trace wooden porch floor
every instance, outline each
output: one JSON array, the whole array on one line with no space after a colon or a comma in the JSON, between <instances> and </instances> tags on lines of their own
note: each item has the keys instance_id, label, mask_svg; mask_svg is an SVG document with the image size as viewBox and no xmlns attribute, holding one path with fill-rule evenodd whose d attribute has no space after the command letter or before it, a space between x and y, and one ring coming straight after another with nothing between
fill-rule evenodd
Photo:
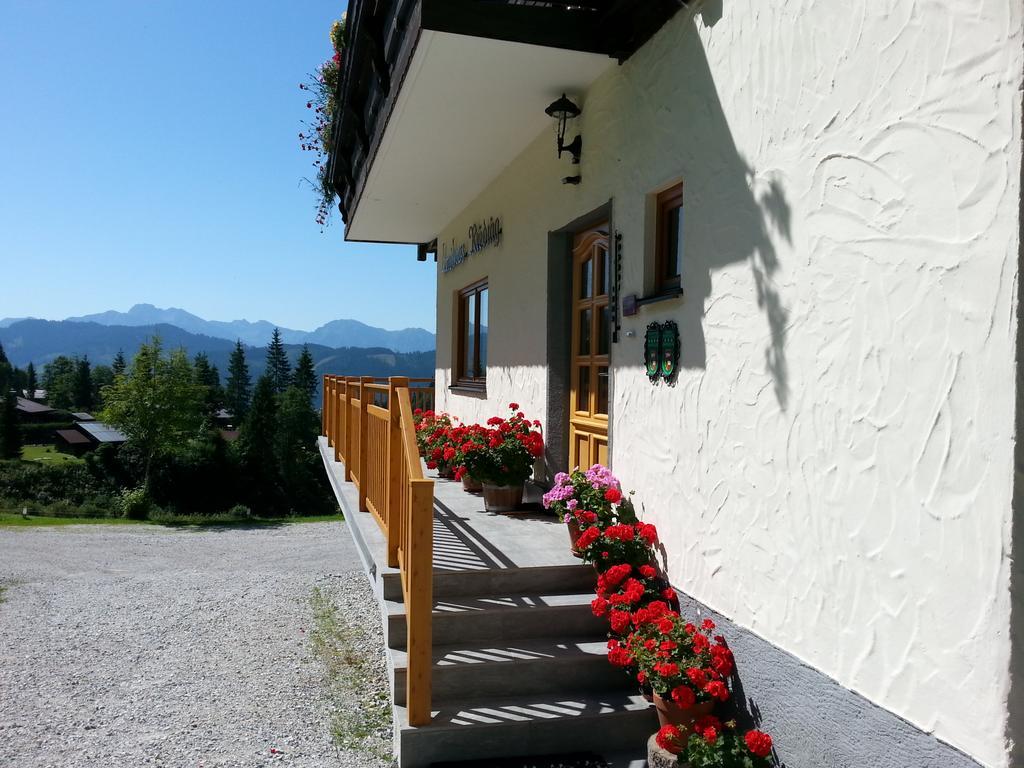
<instances>
[{"instance_id":1,"label":"wooden porch floor","mask_svg":"<svg viewBox=\"0 0 1024 768\"><path fill-rule=\"evenodd\" d=\"M570 554L566 529L557 518L540 510L507 514L485 512L482 496L466 493L459 482L438 478L435 472L425 470L425 475L435 480L434 509L434 570L455 572L566 565L577 565L581 562ZM331 449L325 449L325 438L320 438L322 452L336 492L346 503L345 516L364 541L366 554L372 561L363 564L376 567L377 571L386 570L384 535L371 514L358 512L357 493L353 485L344 482L343 465L330 459Z\"/></svg>"}]
</instances>

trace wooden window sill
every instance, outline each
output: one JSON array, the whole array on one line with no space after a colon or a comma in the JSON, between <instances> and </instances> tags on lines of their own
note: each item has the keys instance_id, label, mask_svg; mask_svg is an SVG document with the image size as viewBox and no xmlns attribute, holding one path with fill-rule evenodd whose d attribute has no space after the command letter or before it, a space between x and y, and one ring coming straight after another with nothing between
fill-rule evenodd
<instances>
[{"instance_id":1,"label":"wooden window sill","mask_svg":"<svg viewBox=\"0 0 1024 768\"><path fill-rule=\"evenodd\" d=\"M638 308L647 305L683 297L684 291L682 287L674 287L665 289L657 293L639 298L636 303Z\"/></svg>"},{"instance_id":2,"label":"wooden window sill","mask_svg":"<svg viewBox=\"0 0 1024 768\"><path fill-rule=\"evenodd\" d=\"M457 394L474 395L478 395L486 397L486 384L481 384L457 383L449 386L449 391Z\"/></svg>"}]
</instances>

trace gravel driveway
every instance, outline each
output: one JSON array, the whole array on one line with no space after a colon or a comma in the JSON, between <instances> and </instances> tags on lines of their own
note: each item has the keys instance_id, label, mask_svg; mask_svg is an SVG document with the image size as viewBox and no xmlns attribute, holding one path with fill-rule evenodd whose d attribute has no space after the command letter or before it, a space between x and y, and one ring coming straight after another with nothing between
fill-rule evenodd
<instances>
[{"instance_id":1,"label":"gravel driveway","mask_svg":"<svg viewBox=\"0 0 1024 768\"><path fill-rule=\"evenodd\" d=\"M372 660L377 686L385 685L379 615L344 523L299 523L275 528L201 530L138 526L85 525L56 528L0 529L0 586L6 586L0 606L0 766L15 768L128 766L261 766L280 762L295 766L380 766L387 763L369 750L340 750L331 734L337 709L360 704L338 700L339 685L314 649L314 605L328 598L345 620L366 628L356 653ZM377 725L379 747L389 735Z\"/></svg>"}]
</instances>

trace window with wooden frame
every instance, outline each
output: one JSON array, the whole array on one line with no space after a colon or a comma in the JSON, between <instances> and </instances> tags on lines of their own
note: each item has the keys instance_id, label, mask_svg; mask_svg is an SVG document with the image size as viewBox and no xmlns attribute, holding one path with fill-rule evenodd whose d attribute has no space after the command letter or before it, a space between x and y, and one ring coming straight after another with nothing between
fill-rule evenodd
<instances>
[{"instance_id":1,"label":"window with wooden frame","mask_svg":"<svg viewBox=\"0 0 1024 768\"><path fill-rule=\"evenodd\" d=\"M454 386L480 390L485 390L486 379L488 336L488 284L486 278L458 291L457 297L456 356L456 372Z\"/></svg>"},{"instance_id":2,"label":"window with wooden frame","mask_svg":"<svg viewBox=\"0 0 1024 768\"><path fill-rule=\"evenodd\" d=\"M656 201L656 230L657 238L655 250L655 292L660 294L677 293L681 290L681 276L683 261L683 187L682 182L658 194Z\"/></svg>"}]
</instances>

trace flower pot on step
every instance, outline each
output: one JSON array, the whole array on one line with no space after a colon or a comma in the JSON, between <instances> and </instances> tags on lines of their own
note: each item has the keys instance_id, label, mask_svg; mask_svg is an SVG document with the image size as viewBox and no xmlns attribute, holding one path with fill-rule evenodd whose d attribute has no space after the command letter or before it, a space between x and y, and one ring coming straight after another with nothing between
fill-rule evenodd
<instances>
[{"instance_id":1,"label":"flower pot on step","mask_svg":"<svg viewBox=\"0 0 1024 768\"><path fill-rule=\"evenodd\" d=\"M656 708L660 726L674 725L682 731L684 744L696 720L713 712L715 705L714 701L697 702L693 706L684 708L669 699L664 699L655 691L654 696L654 703Z\"/></svg>"},{"instance_id":2,"label":"flower pot on step","mask_svg":"<svg viewBox=\"0 0 1024 768\"><path fill-rule=\"evenodd\" d=\"M482 491L482 483L465 473L462 478L462 483L464 491L471 493L478 493Z\"/></svg>"},{"instance_id":3,"label":"flower pot on step","mask_svg":"<svg viewBox=\"0 0 1024 768\"><path fill-rule=\"evenodd\" d=\"M571 554L575 557L582 558L584 554L577 548L577 542L582 532L582 530L578 522L575 518L570 517L567 523L567 529L569 534Z\"/></svg>"},{"instance_id":4,"label":"flower pot on step","mask_svg":"<svg viewBox=\"0 0 1024 768\"><path fill-rule=\"evenodd\" d=\"M453 476L453 469L450 467L439 467L438 470L438 476L443 479L451 479Z\"/></svg>"},{"instance_id":5,"label":"flower pot on step","mask_svg":"<svg viewBox=\"0 0 1024 768\"><path fill-rule=\"evenodd\" d=\"M499 486L484 482L482 486L485 508L488 512L506 512L515 510L522 505L524 490L524 484Z\"/></svg>"}]
</instances>

